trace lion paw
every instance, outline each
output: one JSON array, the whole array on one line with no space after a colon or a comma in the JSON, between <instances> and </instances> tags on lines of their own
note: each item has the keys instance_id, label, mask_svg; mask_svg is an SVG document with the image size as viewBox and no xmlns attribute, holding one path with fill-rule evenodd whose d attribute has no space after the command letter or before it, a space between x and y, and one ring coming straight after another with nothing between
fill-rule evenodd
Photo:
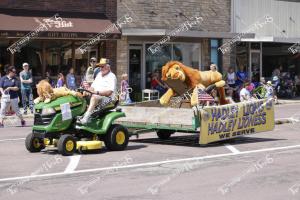
<instances>
[{"instance_id":1,"label":"lion paw","mask_svg":"<svg viewBox=\"0 0 300 200\"><path fill-rule=\"evenodd\" d=\"M40 98L36 98L34 101L34 104L38 104L40 102Z\"/></svg>"},{"instance_id":2,"label":"lion paw","mask_svg":"<svg viewBox=\"0 0 300 200\"><path fill-rule=\"evenodd\" d=\"M164 106L168 105L169 101L168 101L164 98L160 98L160 100L159 100L161 105L165 105Z\"/></svg>"},{"instance_id":3,"label":"lion paw","mask_svg":"<svg viewBox=\"0 0 300 200\"><path fill-rule=\"evenodd\" d=\"M198 104L198 100L191 99L191 104L192 108L193 106L197 106Z\"/></svg>"},{"instance_id":4,"label":"lion paw","mask_svg":"<svg viewBox=\"0 0 300 200\"><path fill-rule=\"evenodd\" d=\"M48 99L45 99L44 103L48 103L52 100L50 98L46 98Z\"/></svg>"}]
</instances>

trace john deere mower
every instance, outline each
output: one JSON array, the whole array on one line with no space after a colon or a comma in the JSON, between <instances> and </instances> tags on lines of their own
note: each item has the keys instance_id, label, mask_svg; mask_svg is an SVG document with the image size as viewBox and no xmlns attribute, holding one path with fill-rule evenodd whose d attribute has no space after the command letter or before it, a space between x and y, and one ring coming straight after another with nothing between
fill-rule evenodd
<instances>
[{"instance_id":1,"label":"john deere mower","mask_svg":"<svg viewBox=\"0 0 300 200\"><path fill-rule=\"evenodd\" d=\"M102 140L108 150L117 151L123 150L127 147L129 138L128 131L124 126L113 123L118 118L126 116L121 110L117 108L118 100L113 100L106 102L106 104L97 106L91 117L90 121L86 124L80 124L77 119L84 114L87 108L87 97L82 98L71 96L67 96L61 97L47 104L42 102L35 105L34 123L32 132L26 137L25 144L26 147L29 152L39 152L44 149L57 149L59 153L66 156L73 155L77 149L81 153L89 150L102 149ZM93 94L92 92L83 89L79 89L80 93L84 91ZM68 109L65 109L66 104Z\"/></svg>"}]
</instances>

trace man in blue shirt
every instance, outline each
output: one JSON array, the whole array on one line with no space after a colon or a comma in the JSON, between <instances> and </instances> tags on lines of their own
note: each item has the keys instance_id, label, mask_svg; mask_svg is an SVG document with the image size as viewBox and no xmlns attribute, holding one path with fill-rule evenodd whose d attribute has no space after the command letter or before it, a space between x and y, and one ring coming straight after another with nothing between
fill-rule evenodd
<instances>
[{"instance_id":1,"label":"man in blue shirt","mask_svg":"<svg viewBox=\"0 0 300 200\"><path fill-rule=\"evenodd\" d=\"M0 128L4 127L3 126L3 121L5 114L6 109L11 105L13 110L20 119L21 121L21 125L24 126L25 122L19 109L18 102L18 91L20 87L20 82L17 80L16 75L16 70L14 66L10 66L7 71L7 75L0 78L0 91L2 95L0 113Z\"/></svg>"},{"instance_id":2,"label":"man in blue shirt","mask_svg":"<svg viewBox=\"0 0 300 200\"><path fill-rule=\"evenodd\" d=\"M31 85L32 83L32 75L30 71L29 70L29 64L27 63L23 63L23 71L20 72L21 90L22 98L22 102L25 116L27 114L28 104L32 114L33 114L33 98Z\"/></svg>"},{"instance_id":3,"label":"man in blue shirt","mask_svg":"<svg viewBox=\"0 0 300 200\"><path fill-rule=\"evenodd\" d=\"M236 83L240 88L247 80L248 82L248 74L245 70L245 67L242 65L241 64L239 71L237 71L236 76L237 78Z\"/></svg>"}]
</instances>

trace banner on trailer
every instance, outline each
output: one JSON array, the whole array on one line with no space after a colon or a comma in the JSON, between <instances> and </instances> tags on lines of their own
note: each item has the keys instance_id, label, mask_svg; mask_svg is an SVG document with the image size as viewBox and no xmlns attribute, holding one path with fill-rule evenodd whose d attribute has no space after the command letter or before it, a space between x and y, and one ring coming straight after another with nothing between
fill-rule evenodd
<instances>
[{"instance_id":1,"label":"banner on trailer","mask_svg":"<svg viewBox=\"0 0 300 200\"><path fill-rule=\"evenodd\" d=\"M226 105L220 106L212 106L206 107L200 110L201 123L200 130L199 144L207 144L213 142L219 141L260 132L269 131L274 129L275 122L274 121L274 106L272 98L267 100L258 100L240 103Z\"/></svg>"}]
</instances>

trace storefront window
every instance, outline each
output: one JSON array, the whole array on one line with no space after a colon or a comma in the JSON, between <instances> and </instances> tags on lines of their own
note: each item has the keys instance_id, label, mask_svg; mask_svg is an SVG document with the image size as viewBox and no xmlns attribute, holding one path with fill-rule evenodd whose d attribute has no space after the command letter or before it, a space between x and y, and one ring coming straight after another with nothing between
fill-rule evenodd
<instances>
[{"instance_id":1,"label":"storefront window","mask_svg":"<svg viewBox=\"0 0 300 200\"><path fill-rule=\"evenodd\" d=\"M189 44L183 43L185 44L173 44L173 60L176 60L181 62L188 66L198 69L199 69L199 61L200 45L198 44Z\"/></svg>"},{"instance_id":2,"label":"storefront window","mask_svg":"<svg viewBox=\"0 0 300 200\"><path fill-rule=\"evenodd\" d=\"M31 71L32 70L33 77L41 77L42 69L42 55L41 42L39 41L34 41L34 40L29 43L29 44L22 48L20 52L16 52L14 55L14 64L19 72L20 71L22 70L22 63L26 62L29 63Z\"/></svg>"},{"instance_id":3,"label":"storefront window","mask_svg":"<svg viewBox=\"0 0 300 200\"><path fill-rule=\"evenodd\" d=\"M168 61L173 60L179 61L183 63L187 66L199 69L200 63L199 64L200 56L200 44L178 43L174 43L176 44L168 44L163 47L161 51L155 54L150 53L152 52L146 51L146 88L151 88L151 79L152 73L156 70L162 71L161 70L162 66L166 64ZM147 49L153 44L146 44L146 49Z\"/></svg>"},{"instance_id":4,"label":"storefront window","mask_svg":"<svg viewBox=\"0 0 300 200\"><path fill-rule=\"evenodd\" d=\"M162 71L161 70L162 66L168 62L168 61L172 60L172 56L171 51L172 53L172 48L171 44L169 44L163 47L162 48L160 52L154 54L150 53L152 52L146 51L146 88L151 88L151 81L152 73L156 70ZM147 49L153 44L146 44L146 49Z\"/></svg>"},{"instance_id":5,"label":"storefront window","mask_svg":"<svg viewBox=\"0 0 300 200\"><path fill-rule=\"evenodd\" d=\"M218 40L211 40L211 63L213 63L217 65L218 67L220 63L219 62L219 54L218 47L219 49L219 44Z\"/></svg>"},{"instance_id":6,"label":"storefront window","mask_svg":"<svg viewBox=\"0 0 300 200\"><path fill-rule=\"evenodd\" d=\"M242 42L242 43L237 44L236 49L236 61L237 69L235 70L238 70L240 66L244 66L246 71L248 72L249 71L248 64L249 63L248 59L249 55L248 46L246 42Z\"/></svg>"},{"instance_id":7,"label":"storefront window","mask_svg":"<svg viewBox=\"0 0 300 200\"><path fill-rule=\"evenodd\" d=\"M5 65L9 65L10 61L10 54L8 50L7 52L7 47L9 46L9 42L7 41L0 41L0 74L3 75L4 75L4 67Z\"/></svg>"}]
</instances>

